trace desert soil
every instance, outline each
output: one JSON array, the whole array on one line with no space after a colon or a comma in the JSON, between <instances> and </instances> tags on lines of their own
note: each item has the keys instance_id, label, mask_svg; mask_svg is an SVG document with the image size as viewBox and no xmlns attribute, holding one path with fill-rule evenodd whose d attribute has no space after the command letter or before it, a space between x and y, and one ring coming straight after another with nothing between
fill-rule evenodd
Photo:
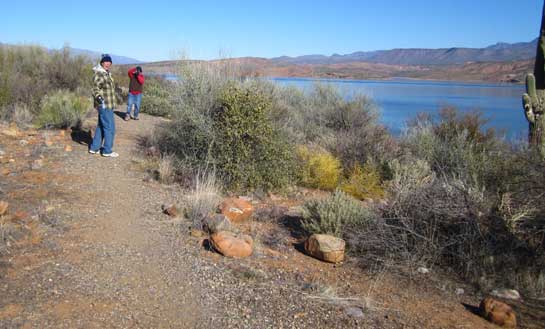
<instances>
[{"instance_id":1,"label":"desert soil","mask_svg":"<svg viewBox=\"0 0 545 329\"><path fill-rule=\"evenodd\" d=\"M140 150L139 144L163 119L141 115L141 120L125 122L116 116L117 131L114 150L120 154L119 158L107 158L87 153L87 143L96 121L92 112L81 131L64 133L60 131L19 131L15 134L1 132L16 130L6 125L0 126L0 199L9 202L8 214L1 221L0 276L0 328L495 328L472 312L482 296L463 283L440 279L432 274L403 279L384 271L370 272L350 256L345 263L336 265L324 263L307 256L297 247L302 238L292 230L288 214L294 201L278 198L250 196L258 210L254 218L238 228L255 238L255 252L251 257L240 260L225 258L206 247L206 237L194 237L189 232L190 223L181 216L173 218L162 213L160 206L173 203L182 210L187 192L179 186L160 184L146 169L147 159ZM514 305L523 328L544 328L545 319L543 306L519 303ZM456 294L456 288L464 288L464 294Z\"/></svg>"}]
</instances>

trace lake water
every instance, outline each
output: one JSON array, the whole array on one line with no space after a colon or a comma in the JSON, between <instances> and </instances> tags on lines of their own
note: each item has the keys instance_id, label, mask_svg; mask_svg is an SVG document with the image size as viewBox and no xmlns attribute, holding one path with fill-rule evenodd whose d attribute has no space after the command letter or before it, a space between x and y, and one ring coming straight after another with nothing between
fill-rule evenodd
<instances>
[{"instance_id":1,"label":"lake water","mask_svg":"<svg viewBox=\"0 0 545 329\"><path fill-rule=\"evenodd\" d=\"M412 80L401 79L384 81L362 80L280 78L273 78L272 80L283 85L293 85L306 90L311 89L316 82L333 85L347 96L357 93L362 93L372 98L379 108L381 115L381 122L387 126L393 134L399 134L403 129L408 119L413 118L420 112L426 112L435 115L445 106L453 106L462 111L480 111L489 121L488 126L505 130L507 139L526 139L528 127L521 104L521 98L525 86L508 84L489 84L458 82Z\"/></svg>"}]
</instances>

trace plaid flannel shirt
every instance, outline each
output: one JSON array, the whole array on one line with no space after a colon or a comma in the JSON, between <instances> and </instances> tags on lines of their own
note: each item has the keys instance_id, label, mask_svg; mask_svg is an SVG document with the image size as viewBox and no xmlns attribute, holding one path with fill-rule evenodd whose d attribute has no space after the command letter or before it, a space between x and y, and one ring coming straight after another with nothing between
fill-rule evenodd
<instances>
[{"instance_id":1,"label":"plaid flannel shirt","mask_svg":"<svg viewBox=\"0 0 545 329\"><path fill-rule=\"evenodd\" d=\"M100 105L96 99L99 95L103 97L105 107L112 110L116 108L115 84L113 78L110 73L102 69L103 70L95 70L93 81L93 91L94 105L96 109Z\"/></svg>"}]
</instances>

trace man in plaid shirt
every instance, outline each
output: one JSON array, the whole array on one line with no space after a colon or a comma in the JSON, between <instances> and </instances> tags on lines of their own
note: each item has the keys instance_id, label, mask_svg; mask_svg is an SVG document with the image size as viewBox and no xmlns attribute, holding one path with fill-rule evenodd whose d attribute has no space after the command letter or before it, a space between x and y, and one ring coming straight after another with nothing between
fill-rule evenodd
<instances>
[{"instance_id":1,"label":"man in plaid shirt","mask_svg":"<svg viewBox=\"0 0 545 329\"><path fill-rule=\"evenodd\" d=\"M114 81L110 73L112 62L111 56L104 54L101 59L100 64L93 68L94 73L93 84L93 95L95 108L98 110L98 123L96 128L94 137L89 149L89 153L93 154L97 154L102 150L101 154L105 157L119 157L118 153L112 151L115 133L114 110L116 106L115 89Z\"/></svg>"}]
</instances>

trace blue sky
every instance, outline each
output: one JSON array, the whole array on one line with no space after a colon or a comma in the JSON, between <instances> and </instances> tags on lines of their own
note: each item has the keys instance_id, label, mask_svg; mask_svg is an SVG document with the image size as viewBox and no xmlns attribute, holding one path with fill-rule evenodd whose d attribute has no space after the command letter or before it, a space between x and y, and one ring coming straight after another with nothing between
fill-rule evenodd
<instances>
[{"instance_id":1,"label":"blue sky","mask_svg":"<svg viewBox=\"0 0 545 329\"><path fill-rule=\"evenodd\" d=\"M274 57L283 55L294 56L310 54L344 54L361 51L404 48L483 47L500 41L512 43L531 40L538 36L543 0L383 0L279 0L273 1L227 0L171 1L165 0L143 1L45 1L12 0L1 3L2 17L0 21L0 43L37 44L52 48L60 48L66 43L73 47L127 56L146 61L174 59L183 56L198 59L247 56Z\"/></svg>"}]
</instances>

